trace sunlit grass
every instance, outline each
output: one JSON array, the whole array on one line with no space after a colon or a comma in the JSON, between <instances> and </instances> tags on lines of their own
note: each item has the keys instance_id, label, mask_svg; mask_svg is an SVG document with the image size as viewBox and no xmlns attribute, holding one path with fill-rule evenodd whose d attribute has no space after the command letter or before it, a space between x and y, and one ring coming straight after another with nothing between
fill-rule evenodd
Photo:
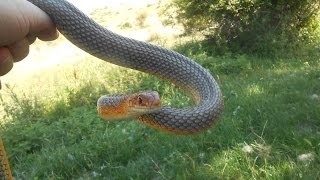
<instances>
[{"instance_id":1,"label":"sunlit grass","mask_svg":"<svg viewBox=\"0 0 320 180\"><path fill-rule=\"evenodd\" d=\"M263 93L263 89L259 86L254 84L253 85L249 85L247 88L248 94L251 95L258 94L262 94Z\"/></svg>"}]
</instances>

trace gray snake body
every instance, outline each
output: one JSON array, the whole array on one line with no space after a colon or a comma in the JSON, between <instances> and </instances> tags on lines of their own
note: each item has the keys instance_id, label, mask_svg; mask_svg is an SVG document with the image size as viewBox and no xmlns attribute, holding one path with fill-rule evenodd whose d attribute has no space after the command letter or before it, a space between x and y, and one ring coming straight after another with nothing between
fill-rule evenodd
<instances>
[{"instance_id":1,"label":"gray snake body","mask_svg":"<svg viewBox=\"0 0 320 180\"><path fill-rule=\"evenodd\" d=\"M219 117L222 113L223 109L223 102L222 95L217 83L211 75L201 66L187 57L175 52L158 46L124 37L116 34L99 25L84 14L71 4L63 0L27 0L37 6L49 15L59 30L67 39L80 48L94 56L117 65L145 72L159 77L172 82L177 86L182 88L191 95L196 102L196 107L180 109L163 106L160 111L153 113L140 116L139 120L148 125L155 128L179 134L189 134L199 132L210 127Z\"/></svg>"}]
</instances>

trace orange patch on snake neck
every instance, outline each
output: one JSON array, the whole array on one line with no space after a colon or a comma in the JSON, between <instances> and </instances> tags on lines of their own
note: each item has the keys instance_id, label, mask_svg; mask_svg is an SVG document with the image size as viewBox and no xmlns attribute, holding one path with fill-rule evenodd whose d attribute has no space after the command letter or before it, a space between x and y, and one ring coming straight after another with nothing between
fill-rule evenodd
<instances>
[{"instance_id":1,"label":"orange patch on snake neck","mask_svg":"<svg viewBox=\"0 0 320 180\"><path fill-rule=\"evenodd\" d=\"M103 119L108 120L124 119L124 118L128 117L128 103L125 101L122 102L118 104L120 105L114 106L98 106L97 111L98 109L98 113Z\"/></svg>"}]
</instances>

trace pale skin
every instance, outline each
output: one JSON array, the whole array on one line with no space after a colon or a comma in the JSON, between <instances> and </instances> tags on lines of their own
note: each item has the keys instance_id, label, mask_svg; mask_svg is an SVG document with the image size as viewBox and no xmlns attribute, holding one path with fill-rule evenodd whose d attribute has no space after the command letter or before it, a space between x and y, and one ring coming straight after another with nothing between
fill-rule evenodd
<instances>
[{"instance_id":1,"label":"pale skin","mask_svg":"<svg viewBox=\"0 0 320 180\"><path fill-rule=\"evenodd\" d=\"M17 62L23 59L28 55L29 51L29 47L37 38L44 41L50 41L56 39L58 36L58 32L55 26L50 19L47 14L26 0L0 0L0 77L6 74L12 69L14 62Z\"/></svg>"}]
</instances>

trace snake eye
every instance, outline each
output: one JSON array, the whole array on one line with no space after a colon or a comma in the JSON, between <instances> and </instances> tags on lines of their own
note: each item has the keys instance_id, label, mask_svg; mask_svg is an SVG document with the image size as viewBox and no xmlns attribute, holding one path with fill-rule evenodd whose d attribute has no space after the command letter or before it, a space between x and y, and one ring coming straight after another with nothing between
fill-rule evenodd
<instances>
[{"instance_id":1,"label":"snake eye","mask_svg":"<svg viewBox=\"0 0 320 180\"><path fill-rule=\"evenodd\" d=\"M141 105L143 102L142 98L139 96L138 97L138 103Z\"/></svg>"}]
</instances>

